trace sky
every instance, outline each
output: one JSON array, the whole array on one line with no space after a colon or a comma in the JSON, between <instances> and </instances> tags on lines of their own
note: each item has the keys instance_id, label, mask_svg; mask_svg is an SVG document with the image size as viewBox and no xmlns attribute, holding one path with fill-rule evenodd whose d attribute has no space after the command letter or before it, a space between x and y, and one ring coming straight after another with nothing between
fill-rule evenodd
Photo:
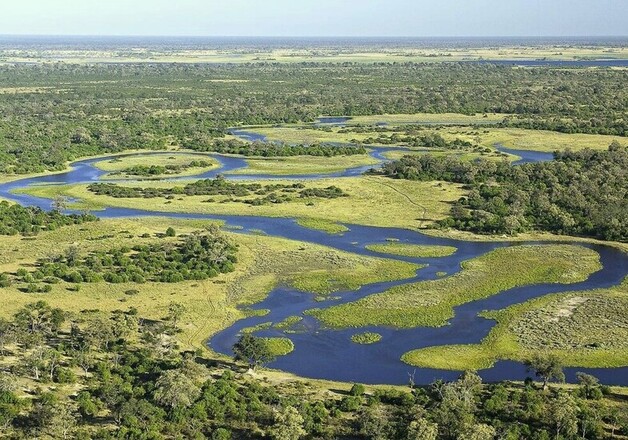
<instances>
[{"instance_id":1,"label":"sky","mask_svg":"<svg viewBox=\"0 0 628 440\"><path fill-rule=\"evenodd\" d=\"M272 0L0 0L0 34L67 35L140 35L165 36L450 36L628 36L628 0Z\"/></svg>"}]
</instances>

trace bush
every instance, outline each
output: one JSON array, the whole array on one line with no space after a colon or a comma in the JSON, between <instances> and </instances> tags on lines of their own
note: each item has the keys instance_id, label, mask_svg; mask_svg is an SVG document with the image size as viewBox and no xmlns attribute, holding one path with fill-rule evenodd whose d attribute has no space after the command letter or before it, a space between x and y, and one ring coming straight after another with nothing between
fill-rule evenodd
<instances>
[{"instance_id":1,"label":"bush","mask_svg":"<svg viewBox=\"0 0 628 440\"><path fill-rule=\"evenodd\" d=\"M361 407L362 401L361 397L353 396L349 396L343 398L340 403L339 407L341 411L346 412L352 412L356 411Z\"/></svg>"},{"instance_id":2,"label":"bush","mask_svg":"<svg viewBox=\"0 0 628 440\"><path fill-rule=\"evenodd\" d=\"M349 392L351 396L360 396L364 395L365 391L365 389L364 385L358 383L354 383Z\"/></svg>"},{"instance_id":3,"label":"bush","mask_svg":"<svg viewBox=\"0 0 628 440\"><path fill-rule=\"evenodd\" d=\"M54 381L58 383L67 384L71 384L76 383L76 376L72 370L62 367L60 367L55 370L54 377Z\"/></svg>"}]
</instances>

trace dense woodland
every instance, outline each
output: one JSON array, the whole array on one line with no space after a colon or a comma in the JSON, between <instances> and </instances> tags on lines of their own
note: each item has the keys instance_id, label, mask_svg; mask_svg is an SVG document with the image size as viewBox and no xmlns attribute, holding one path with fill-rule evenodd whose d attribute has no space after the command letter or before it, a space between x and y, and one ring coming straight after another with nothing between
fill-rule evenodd
<instances>
[{"instance_id":1,"label":"dense woodland","mask_svg":"<svg viewBox=\"0 0 628 440\"><path fill-rule=\"evenodd\" d=\"M38 65L7 65L0 67L0 83L4 84L0 98L0 172L22 173L62 168L65 162L78 157L141 148L160 149L172 144L211 149L212 139L224 137L229 127L247 124L274 124L314 120L320 115L367 115L388 113L443 112L473 113L493 112L515 115L504 120L504 125L540 128L567 132L600 133L626 135L627 81L628 73L624 70L572 68L516 68L486 64L445 63L423 64L324 64L304 63L292 65L259 63L248 65L141 64L97 65L44 64Z\"/></svg>"},{"instance_id":2,"label":"dense woodland","mask_svg":"<svg viewBox=\"0 0 628 440\"><path fill-rule=\"evenodd\" d=\"M130 248L117 248L93 252L83 256L78 246L72 245L61 254L37 261L35 270L30 271L23 267L17 270L15 277L8 273L0 274L0 287L7 287L15 282L21 285L21 290L30 293L43 293L51 290L51 285L63 281L75 284L74 290L79 291L81 283L105 282L112 283L144 283L148 281L171 283L187 280L202 280L233 271L237 258L236 253L237 247L232 243L214 226L205 231L200 231L182 238L178 243L155 243L139 244ZM175 236L175 231L170 227L163 236Z\"/></svg>"},{"instance_id":3,"label":"dense woodland","mask_svg":"<svg viewBox=\"0 0 628 440\"><path fill-rule=\"evenodd\" d=\"M23 207L17 204L12 204L6 201L0 201L0 235L14 235L21 234L26 236L35 235L44 230L54 230L61 226L75 224L79 224L90 221L96 221L98 217L88 214L77 214L67 215L61 214L59 209L54 209L50 211L45 211L41 209L32 207Z\"/></svg>"},{"instance_id":4,"label":"dense woodland","mask_svg":"<svg viewBox=\"0 0 628 440\"><path fill-rule=\"evenodd\" d=\"M471 191L452 206L450 218L439 222L440 226L449 227L489 234L514 234L535 229L562 234L589 236L607 240L628 241L628 148L615 143L606 151L585 150L578 152L566 151L554 153L554 161L533 163L512 166L508 161L499 162L479 160L473 162L463 161L455 157L407 156L383 166L382 173L390 177L422 181L437 180L465 184Z\"/></svg>"},{"instance_id":5,"label":"dense woodland","mask_svg":"<svg viewBox=\"0 0 628 440\"><path fill-rule=\"evenodd\" d=\"M247 365L206 360L197 353L180 351L175 340L184 306L172 302L160 320L145 319L134 309L105 313L93 311L69 313L40 301L26 305L9 320L0 320L0 426L4 437L19 439L44 438L66 439L159 439L166 438L197 439L268 438L280 440L330 438L398 440L473 439L600 439L628 433L628 408L625 400L587 374L579 374L580 386L569 391L535 385L530 379L523 385L500 384L484 385L475 373L465 373L454 383L436 382L430 386L369 390L358 383L336 392L317 392L317 386L300 381L269 383L245 372ZM547 360L530 364L542 380L562 377L561 367ZM241 342L234 347L237 353L243 348ZM29 397L17 396L27 390Z\"/></svg>"}]
</instances>

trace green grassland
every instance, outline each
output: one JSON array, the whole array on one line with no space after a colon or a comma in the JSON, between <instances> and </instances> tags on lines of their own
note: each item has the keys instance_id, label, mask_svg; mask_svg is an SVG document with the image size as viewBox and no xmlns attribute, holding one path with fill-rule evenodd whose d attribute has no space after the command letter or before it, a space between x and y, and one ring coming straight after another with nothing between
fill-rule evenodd
<instances>
[{"instance_id":1,"label":"green grassland","mask_svg":"<svg viewBox=\"0 0 628 440\"><path fill-rule=\"evenodd\" d=\"M193 176L214 169L218 166L218 162L209 155L178 153L174 154L167 154L169 153L135 156L121 156L113 159L105 160L94 163L95 167L110 173L103 178L119 179L124 178L137 178L137 176L125 174L123 171L134 166L165 166L169 165L178 166L184 166L188 165L193 161L203 160L212 164L208 167L195 167L184 169L174 175L176 177ZM145 178L156 179L166 177L173 177L172 174L162 174L160 175L152 175Z\"/></svg>"},{"instance_id":2,"label":"green grassland","mask_svg":"<svg viewBox=\"0 0 628 440\"><path fill-rule=\"evenodd\" d=\"M479 152L470 150L455 150L433 149L414 149L410 148L403 151L388 151L383 154L388 160L397 160L407 155L423 155L428 154L437 157L455 157L463 161L473 161L481 158L483 159L495 161L501 161L505 160L514 161L518 159L516 155L505 154L495 150Z\"/></svg>"},{"instance_id":3,"label":"green grassland","mask_svg":"<svg viewBox=\"0 0 628 440\"><path fill-rule=\"evenodd\" d=\"M606 150L613 141L617 141L624 146L627 139L617 136L586 134L569 134L550 131L512 128L488 128L479 130L469 129L452 130L448 133L441 133L445 138L452 137L458 137L465 140L474 141L488 147L500 144L507 148L549 152L568 149L576 151L588 148L598 150Z\"/></svg>"},{"instance_id":4,"label":"green grassland","mask_svg":"<svg viewBox=\"0 0 628 440\"><path fill-rule=\"evenodd\" d=\"M374 166L380 162L369 155L351 155L349 156L321 157L311 156L298 156L282 158L258 158L246 159L248 167L243 169L235 170L225 174L270 174L279 176L284 175L327 174L343 171L348 168L358 167L372 165Z\"/></svg>"},{"instance_id":5,"label":"green grassland","mask_svg":"<svg viewBox=\"0 0 628 440\"><path fill-rule=\"evenodd\" d=\"M270 337L268 338L263 338L263 340L267 345L270 352L273 356L282 356L286 355L290 353L294 350L294 344L289 338L283 337Z\"/></svg>"},{"instance_id":6,"label":"green grassland","mask_svg":"<svg viewBox=\"0 0 628 440\"><path fill-rule=\"evenodd\" d=\"M28 187L23 192L42 197L53 198L59 194L78 199L82 202L71 206L81 209L97 210L109 206L113 206L144 209L154 211L217 214L252 215L275 217L315 218L334 222L358 224L387 227L397 227L414 229L426 226L432 222L447 216L452 202L459 199L464 193L460 185L437 182L416 182L373 176L363 176L348 178L330 178L320 179L315 182L303 181L306 186L325 187L334 185L342 189L349 196L335 199L301 199L287 203L253 206L237 202L225 201L228 196L216 196L214 202L206 203L207 196L188 196L168 200L164 198L140 199L125 199L95 194L88 191L85 184L71 185L47 185ZM141 186L162 187L170 187L173 183L151 182L136 184ZM294 183L294 181L285 181L277 180L272 183ZM137 185L130 182L128 186Z\"/></svg>"},{"instance_id":7,"label":"green grassland","mask_svg":"<svg viewBox=\"0 0 628 440\"><path fill-rule=\"evenodd\" d=\"M460 114L444 113L427 114L427 113L412 115L379 115L351 117L347 125L373 125L383 122L388 124L388 129L403 133L404 125L412 124L440 126L432 130L427 130L423 133L437 133L449 141L461 139L493 149L495 144L501 144L505 147L514 149L552 152L558 150L571 149L575 151L587 148L599 150L606 149L614 140L625 145L627 140L619 136L573 133L569 134L544 130L535 130L518 128L474 127L469 126L482 124L495 125L509 115L499 114L479 114L472 116ZM377 136L377 131L369 131L362 133L344 132L338 127L327 127L323 130L306 126L272 127L255 127L254 131L264 134L270 139L291 143L341 142L359 142L369 137ZM441 150L435 149L429 154L440 155L459 155L464 159L474 159L481 156L490 159L500 159L504 156L497 154L481 154L471 151ZM389 158L396 158L405 153L402 152L389 152Z\"/></svg>"},{"instance_id":8,"label":"green grassland","mask_svg":"<svg viewBox=\"0 0 628 440\"><path fill-rule=\"evenodd\" d=\"M628 365L628 283L626 279L621 285L612 288L554 294L535 299L497 311L485 312L483 316L496 320L497 324L480 344L435 346L411 351L403 355L402 360L410 365L433 368L460 370L490 368L497 360L506 359L522 361L539 352L552 353L559 357L566 366L581 367L619 367Z\"/></svg>"},{"instance_id":9,"label":"green grassland","mask_svg":"<svg viewBox=\"0 0 628 440\"><path fill-rule=\"evenodd\" d=\"M289 316L282 321L273 325L273 328L283 330L287 330L294 326L302 321L303 317L301 316Z\"/></svg>"},{"instance_id":10,"label":"green grassland","mask_svg":"<svg viewBox=\"0 0 628 440\"><path fill-rule=\"evenodd\" d=\"M299 125L271 126L257 126L250 128L245 128L246 131L252 131L266 136L269 141L278 141L290 144L303 144L328 143L351 143L354 141L361 141L372 135L372 133L363 133L341 132L341 127L330 127L318 128L310 124L299 124Z\"/></svg>"},{"instance_id":11,"label":"green grassland","mask_svg":"<svg viewBox=\"0 0 628 440\"><path fill-rule=\"evenodd\" d=\"M359 116L353 117L348 121L348 125L374 125L380 123L385 123L391 125L409 124L448 125L463 125L486 124L496 124L502 121L508 115L504 114L496 114L492 113L469 115L454 113L418 113L416 114L387 114L379 115Z\"/></svg>"},{"instance_id":12,"label":"green grassland","mask_svg":"<svg viewBox=\"0 0 628 440\"><path fill-rule=\"evenodd\" d=\"M187 348L201 348L206 338L244 317L246 312L238 307L260 301L279 283L306 287L315 293L324 294L337 289L354 288L366 283L412 277L419 266L398 261L360 256L311 244L265 236L227 233L238 246L236 271L206 280L173 283L83 283L79 292L68 290L74 285L63 282L52 285L52 292L44 294L29 294L21 292L16 285L0 289L1 316L8 317L21 307L42 298L56 307L75 312L83 310L99 309L105 312L122 308L136 307L144 318L161 319L167 314L168 305L173 301L183 304L186 310L181 320L180 343ZM164 241L178 239L163 237L163 233L170 225L181 235L209 226L210 221L150 218L105 220L43 232L34 238L15 236L3 237L0 241L0 272L14 272L21 267L31 268L39 259L57 255L73 244L80 243L80 252ZM130 295L129 290L138 290Z\"/></svg>"},{"instance_id":13,"label":"green grassland","mask_svg":"<svg viewBox=\"0 0 628 440\"><path fill-rule=\"evenodd\" d=\"M395 242L390 242L388 243L367 245L365 248L375 252L402 256L422 258L441 257L449 256L456 252L457 248L450 246L441 246L417 245Z\"/></svg>"},{"instance_id":14,"label":"green grassland","mask_svg":"<svg viewBox=\"0 0 628 440\"><path fill-rule=\"evenodd\" d=\"M377 325L405 328L424 326L442 326L453 317L453 307L472 301L491 296L508 289L520 286L542 283L573 283L584 280L592 273L600 269L599 254L587 248L573 245L523 245L497 249L482 256L463 262L461 271L451 277L398 286L382 293L371 295L357 301L324 309L314 309L308 312L330 327L339 328L358 327Z\"/></svg>"},{"instance_id":15,"label":"green grassland","mask_svg":"<svg viewBox=\"0 0 628 440\"><path fill-rule=\"evenodd\" d=\"M330 234L340 234L349 230L349 228L341 224L336 223L328 220L313 218L300 218L296 220L299 225L309 229L318 230L326 232Z\"/></svg>"}]
</instances>

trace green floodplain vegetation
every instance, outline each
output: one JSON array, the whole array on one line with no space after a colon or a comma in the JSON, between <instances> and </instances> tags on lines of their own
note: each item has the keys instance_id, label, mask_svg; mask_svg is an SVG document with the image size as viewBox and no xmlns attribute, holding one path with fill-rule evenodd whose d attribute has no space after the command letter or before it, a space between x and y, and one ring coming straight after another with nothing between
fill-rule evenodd
<instances>
[{"instance_id":1,"label":"green floodplain vegetation","mask_svg":"<svg viewBox=\"0 0 628 440\"><path fill-rule=\"evenodd\" d=\"M439 257L445 257L451 255L456 252L456 248L452 246L439 246L419 245L415 245L396 242L390 242L382 244L375 244L367 245L366 248L379 253L397 255L401 256L422 258Z\"/></svg>"},{"instance_id":2,"label":"green floodplain vegetation","mask_svg":"<svg viewBox=\"0 0 628 440\"><path fill-rule=\"evenodd\" d=\"M463 262L461 271L449 277L431 281L422 281L395 287L382 293L374 294L353 302L320 310L315 309L307 312L331 327L341 328L377 325L402 328L425 326L443 326L453 315L453 307L472 301L488 297L514 287L551 282L568 284L584 280L592 273L600 269L599 256L595 252L583 247L568 245L545 245L541 246L524 245L497 249L485 255Z\"/></svg>"},{"instance_id":3,"label":"green floodplain vegetation","mask_svg":"<svg viewBox=\"0 0 628 440\"><path fill-rule=\"evenodd\" d=\"M378 163L368 154L374 145L406 148L385 154L389 160L430 155L439 160L455 157L467 165L480 158L495 163L517 159L498 152L494 146L545 152L569 149L593 157L612 147L617 158L626 146L624 69L582 68L541 68L441 63L469 59L579 59L628 57L625 47L507 47L500 48L280 49L217 51L211 49L15 51L0 50L0 101L0 182L63 171L74 159L140 152L159 152L97 161L109 179L124 179L113 193L95 193L87 184L31 186L20 191L57 201L72 197L71 207L93 212L113 206L177 213L248 215L291 218L301 226L334 234L346 233L352 224L410 229L439 236L469 240L548 241L557 243L511 245L463 262L459 272L399 286L353 301L245 329L243 336L270 329L283 335L257 339L264 353L234 360L207 349L207 339L243 318L271 312L249 309L282 284L324 299L371 283L411 279L424 267L389 257L442 258L457 252L454 246L416 246L392 238L365 246L379 257L364 256L310 243L258 234L241 234L218 221L155 218L99 220L0 210L0 430L10 438L228 438L519 439L627 438L628 434L627 389L603 386L583 375L579 385L554 386L549 390L526 383L483 384L474 373L466 373L457 381L425 387L364 386L298 378L288 373L262 368L267 361L295 350L290 334L299 331L306 315L330 329L356 329L350 341L378 348L387 342L371 326L402 328L447 325L458 305L492 296L511 288L546 283L574 284L600 269L599 254L580 244L601 242L627 252L626 243L539 232L533 225L520 234L475 233L442 226L462 199L472 216L474 189L465 183L374 174L345 178L286 180L285 175L325 174ZM610 288L556 293L480 314L497 323L478 344L433 346L407 352L400 358L410 366L465 371L483 370L501 359L529 362L540 354L561 367L620 367L628 365L628 283ZM208 230L230 245L234 258L224 269L169 279L145 268L146 279L82 277L99 266L89 258L116 258L109 266L133 272L139 254L150 248L161 254ZM249 168L234 173L276 175L276 179L234 181L243 184L275 187L208 195L179 193L179 188L197 181L193 176L220 166L211 153L218 150L246 159ZM229 134L230 126L257 132L286 147L256 147ZM343 143L366 147L330 157L329 144L316 155L304 155L301 145ZM351 118L344 127L315 126L320 115L344 115ZM621 166L617 164L601 182L622 182ZM476 187L491 194L500 183L491 178ZM561 379L556 370L544 374L535 366L539 380ZM623 230L621 205L612 228ZM142 197L113 196L121 188ZM586 201L599 186L574 197ZM70 269L44 275L45 268L64 268ZM186 176L184 183L158 180ZM41 60L60 59L54 66Z\"/></svg>"},{"instance_id":4,"label":"green floodplain vegetation","mask_svg":"<svg viewBox=\"0 0 628 440\"><path fill-rule=\"evenodd\" d=\"M255 206L243 203L229 196L213 196L210 203L207 196L187 196L152 198L117 198L107 195L97 195L89 191L86 184L66 185L44 185L27 187L19 192L53 199L57 195L78 199L78 203L69 205L80 209L98 210L108 206L146 209L152 211L204 213L209 214L255 215L325 220L334 222L408 228L415 229L445 217L452 202L459 199L464 193L460 185L435 182L415 182L388 179L376 176L368 177L326 178L302 182L308 188L312 187L323 188L336 185L348 196L331 199L299 199L285 203ZM130 182L123 185L129 187L170 188L181 184L166 182ZM292 185L295 181L275 180L276 184ZM312 225L310 220L306 225Z\"/></svg>"},{"instance_id":5,"label":"green floodplain vegetation","mask_svg":"<svg viewBox=\"0 0 628 440\"><path fill-rule=\"evenodd\" d=\"M171 177L184 177L199 174L219 167L216 160L207 155L190 154L180 153L175 154L167 153L151 155L150 158L141 155L137 156L122 156L111 159L100 161L94 164L95 167L109 173L102 178L107 179L143 179L148 178L155 179Z\"/></svg>"},{"instance_id":6,"label":"green floodplain vegetation","mask_svg":"<svg viewBox=\"0 0 628 440\"><path fill-rule=\"evenodd\" d=\"M131 282L115 284L101 282L80 284L80 291L74 290L75 283L62 281L52 284L51 291L45 294L47 301L66 310L77 311L88 309L114 310L122 306L141 308L145 316L157 319L166 312L169 303L175 300L185 306L186 312L182 318L180 340L188 348L199 348L210 335L245 315L239 307L257 302L281 282L316 294L327 295L337 290L352 290L368 283L412 277L420 266L410 263L355 255L316 245L258 235L244 235L225 232L238 247L236 271L205 280L173 283L148 282L141 284ZM215 221L147 219L105 220L60 228L54 231L42 232L27 241L19 235L4 237L0 243L0 273L14 274L21 268L31 269L37 262L63 254L77 242L81 242L80 255L137 244L156 244L176 242L180 236L204 229ZM9 318L17 309L33 301L33 295L21 292L28 285L16 279L9 287L0 290L3 301L2 316ZM177 232L178 237L164 237L164 233L169 226ZM136 291L131 296L127 291Z\"/></svg>"},{"instance_id":7,"label":"green floodplain vegetation","mask_svg":"<svg viewBox=\"0 0 628 440\"><path fill-rule=\"evenodd\" d=\"M490 115L485 119L481 113L474 116L459 114L427 114L392 115L352 116L347 123L347 127L316 127L304 124L275 127L254 126L250 130L266 135L269 140L290 143L318 143L325 142L348 143L362 143L369 138L376 138L383 133L389 137L395 134L402 135L412 127L420 128L423 133L437 133L447 140L463 139L492 149L497 143L512 149L550 152L567 149L580 150L585 148L604 149L614 141L622 141L622 136L603 135L580 133L562 133L553 131L519 128L499 127L500 123L513 115ZM407 146L406 142L400 141L392 145ZM249 163L257 165L252 159ZM387 123L384 127L377 124ZM422 134L416 131L415 135Z\"/></svg>"},{"instance_id":8,"label":"green floodplain vegetation","mask_svg":"<svg viewBox=\"0 0 628 440\"><path fill-rule=\"evenodd\" d=\"M416 366L447 369L473 368L477 370L491 367L498 359L526 360L539 350L548 351L560 357L565 365L576 367L605 367L624 366L628 360L628 335L625 310L628 306L628 284L625 280L621 285L613 288L555 294L535 299L511 306L503 310L483 312L484 318L497 320L497 324L479 345L434 346L408 352L402 357L403 361Z\"/></svg>"},{"instance_id":9,"label":"green floodplain vegetation","mask_svg":"<svg viewBox=\"0 0 628 440\"><path fill-rule=\"evenodd\" d=\"M330 158L326 157L310 157L306 158L301 156L282 158L251 158L246 161L249 166L245 169L235 170L228 174L268 174L280 176L285 175L324 174L330 174L350 168L373 165L374 166L379 162L368 155L354 155L352 156L339 156Z\"/></svg>"}]
</instances>

